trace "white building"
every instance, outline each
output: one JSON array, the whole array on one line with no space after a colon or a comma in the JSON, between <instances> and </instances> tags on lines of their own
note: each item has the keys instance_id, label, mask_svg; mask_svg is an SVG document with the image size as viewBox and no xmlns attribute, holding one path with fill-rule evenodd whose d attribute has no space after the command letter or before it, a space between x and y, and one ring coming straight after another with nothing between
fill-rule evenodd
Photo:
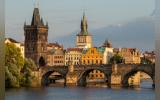
<instances>
[{"instance_id":1,"label":"white building","mask_svg":"<svg viewBox=\"0 0 160 100\"><path fill-rule=\"evenodd\" d=\"M81 64L82 50L83 49L77 48L68 48L65 53L65 65L68 65L71 61L72 64L77 65Z\"/></svg>"},{"instance_id":2,"label":"white building","mask_svg":"<svg viewBox=\"0 0 160 100\"><path fill-rule=\"evenodd\" d=\"M104 64L108 64L110 60L113 55L113 51L112 44L107 40L105 40L104 44L101 46L105 48L105 49L103 56L103 60L104 58L103 62L104 60Z\"/></svg>"}]
</instances>

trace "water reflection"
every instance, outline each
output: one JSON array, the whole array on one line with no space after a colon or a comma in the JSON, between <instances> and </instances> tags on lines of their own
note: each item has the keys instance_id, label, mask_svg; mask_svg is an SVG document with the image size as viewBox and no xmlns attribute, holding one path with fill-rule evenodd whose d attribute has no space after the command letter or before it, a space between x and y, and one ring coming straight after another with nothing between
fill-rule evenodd
<instances>
[{"instance_id":1,"label":"water reflection","mask_svg":"<svg viewBox=\"0 0 160 100\"><path fill-rule=\"evenodd\" d=\"M151 88L151 84L148 82L144 82L141 84L141 88L117 88L91 87L54 87L36 88L30 88L12 89L6 90L6 100L136 100L154 100L155 98L155 93L154 89Z\"/></svg>"}]
</instances>

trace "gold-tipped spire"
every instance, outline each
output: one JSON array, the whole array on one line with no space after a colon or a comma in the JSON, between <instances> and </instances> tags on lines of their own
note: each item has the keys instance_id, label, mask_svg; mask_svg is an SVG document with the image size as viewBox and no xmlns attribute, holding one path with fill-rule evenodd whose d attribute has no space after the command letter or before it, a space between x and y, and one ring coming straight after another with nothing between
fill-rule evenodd
<instances>
[{"instance_id":1,"label":"gold-tipped spire","mask_svg":"<svg viewBox=\"0 0 160 100\"><path fill-rule=\"evenodd\" d=\"M87 20L85 14L85 12L83 12L83 17L81 21L81 30L82 34L88 34L87 27L88 29Z\"/></svg>"}]
</instances>

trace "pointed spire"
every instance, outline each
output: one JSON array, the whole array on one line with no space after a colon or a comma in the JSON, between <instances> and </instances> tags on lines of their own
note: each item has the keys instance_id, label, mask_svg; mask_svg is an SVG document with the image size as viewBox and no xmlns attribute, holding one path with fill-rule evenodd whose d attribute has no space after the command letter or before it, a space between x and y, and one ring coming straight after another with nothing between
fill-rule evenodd
<instances>
[{"instance_id":1,"label":"pointed spire","mask_svg":"<svg viewBox=\"0 0 160 100\"><path fill-rule=\"evenodd\" d=\"M113 48L112 47L112 46L111 42L107 39L106 39L103 45L103 47Z\"/></svg>"},{"instance_id":2,"label":"pointed spire","mask_svg":"<svg viewBox=\"0 0 160 100\"><path fill-rule=\"evenodd\" d=\"M43 25L43 19L40 18L39 7L39 0L36 0L35 2L35 6L32 19L31 25L35 25L33 26L37 25L35 26Z\"/></svg>"},{"instance_id":3,"label":"pointed spire","mask_svg":"<svg viewBox=\"0 0 160 100\"><path fill-rule=\"evenodd\" d=\"M32 20L31 25L41 25L40 14L39 13L39 9L38 8L34 8L34 10Z\"/></svg>"},{"instance_id":4,"label":"pointed spire","mask_svg":"<svg viewBox=\"0 0 160 100\"><path fill-rule=\"evenodd\" d=\"M41 24L44 25L43 18L41 18Z\"/></svg>"},{"instance_id":5,"label":"pointed spire","mask_svg":"<svg viewBox=\"0 0 160 100\"><path fill-rule=\"evenodd\" d=\"M26 26L26 21L25 19L24 26Z\"/></svg>"},{"instance_id":6,"label":"pointed spire","mask_svg":"<svg viewBox=\"0 0 160 100\"><path fill-rule=\"evenodd\" d=\"M87 20L85 14L85 12L83 12L83 17L81 21L81 33L86 35L87 33L88 35L87 27L88 29Z\"/></svg>"},{"instance_id":7,"label":"pointed spire","mask_svg":"<svg viewBox=\"0 0 160 100\"><path fill-rule=\"evenodd\" d=\"M47 20L46 25L48 28L48 22Z\"/></svg>"}]
</instances>

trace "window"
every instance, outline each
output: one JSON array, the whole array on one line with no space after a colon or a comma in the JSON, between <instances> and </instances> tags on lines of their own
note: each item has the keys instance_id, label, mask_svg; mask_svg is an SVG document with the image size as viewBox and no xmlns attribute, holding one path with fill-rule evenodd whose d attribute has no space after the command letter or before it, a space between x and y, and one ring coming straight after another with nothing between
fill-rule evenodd
<instances>
[{"instance_id":1,"label":"window","mask_svg":"<svg viewBox=\"0 0 160 100\"><path fill-rule=\"evenodd\" d=\"M32 47L34 53L35 50L34 47L33 49Z\"/></svg>"},{"instance_id":2,"label":"window","mask_svg":"<svg viewBox=\"0 0 160 100\"><path fill-rule=\"evenodd\" d=\"M94 64L94 61L92 59L92 64Z\"/></svg>"},{"instance_id":3,"label":"window","mask_svg":"<svg viewBox=\"0 0 160 100\"><path fill-rule=\"evenodd\" d=\"M96 60L96 64L98 64L98 60Z\"/></svg>"},{"instance_id":4,"label":"window","mask_svg":"<svg viewBox=\"0 0 160 100\"><path fill-rule=\"evenodd\" d=\"M102 64L102 60L100 60L100 64Z\"/></svg>"},{"instance_id":5,"label":"window","mask_svg":"<svg viewBox=\"0 0 160 100\"><path fill-rule=\"evenodd\" d=\"M94 50L91 50L92 55L94 52Z\"/></svg>"},{"instance_id":6,"label":"window","mask_svg":"<svg viewBox=\"0 0 160 100\"><path fill-rule=\"evenodd\" d=\"M84 59L83 63L85 64L86 63Z\"/></svg>"}]
</instances>

